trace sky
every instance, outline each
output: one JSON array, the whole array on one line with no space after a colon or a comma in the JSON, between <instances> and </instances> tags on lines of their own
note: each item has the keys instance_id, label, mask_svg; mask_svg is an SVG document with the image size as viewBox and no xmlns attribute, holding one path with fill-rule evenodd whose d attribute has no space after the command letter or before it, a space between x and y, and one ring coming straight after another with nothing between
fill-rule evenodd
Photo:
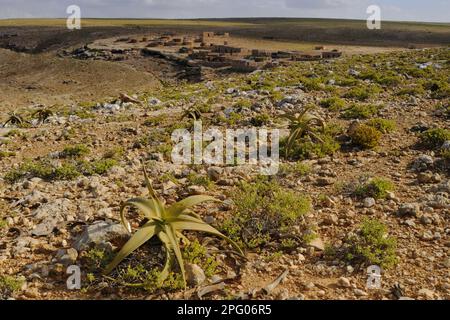
<instances>
[{"instance_id":1,"label":"sky","mask_svg":"<svg viewBox=\"0 0 450 320\"><path fill-rule=\"evenodd\" d=\"M450 22L450 0L0 0L0 19L13 18L46 18L67 17L66 8L70 5L78 5L81 9L82 17L109 18L215 18L238 17L301 17L324 18L365 19L370 15L365 12L369 5L378 5L381 9L381 20L414 21L441 22Z\"/></svg>"}]
</instances>

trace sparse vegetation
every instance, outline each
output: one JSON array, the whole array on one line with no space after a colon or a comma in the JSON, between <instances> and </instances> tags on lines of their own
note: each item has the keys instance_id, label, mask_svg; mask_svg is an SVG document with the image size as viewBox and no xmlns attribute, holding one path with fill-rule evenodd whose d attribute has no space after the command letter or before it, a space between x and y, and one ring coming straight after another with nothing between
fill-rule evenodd
<instances>
[{"instance_id":1,"label":"sparse vegetation","mask_svg":"<svg viewBox=\"0 0 450 320\"><path fill-rule=\"evenodd\" d=\"M24 27L12 37L2 33L4 43L19 45L0 52L4 114L0 122L8 121L8 111L17 112L6 127L0 125L0 286L0 298L35 299L110 299L276 299L288 296L309 299L392 299L389 288L398 275L408 276L407 289L401 296L423 299L418 290L428 288L427 296L445 300L449 295L446 284L448 269L446 222L449 200L447 194L450 163L449 138L449 48L407 49L403 39L418 38L426 45L436 29L441 40L447 35L448 24L385 23L381 36L385 37L405 25L410 28L394 39L400 45L390 49L391 42L383 43L383 47L342 45L343 57L321 61L292 61L288 57L272 64L270 53L285 54L289 51L310 51L312 44L287 40L301 24L309 29L319 21L321 36L336 37L336 33L323 33L325 26L364 24L349 21L261 19L245 22L177 21L189 25L189 35L201 25L210 25L245 26L228 45L266 49L269 57L260 57L261 71L236 73L226 68L200 68L155 57L144 57L138 48L148 46L151 36L146 28L110 29L74 33L60 45L61 35L47 38L48 28L30 34L42 54L35 60L34 48L21 38L29 34ZM279 129L281 140L278 174L259 177L261 167L239 164L236 156L231 164L177 164L171 161L173 131L181 128L193 133L195 119L202 119L203 131L252 128ZM82 291L64 291L67 262L82 267ZM365 290L366 266L379 264L383 269L383 290ZM276 279L288 267L290 273L273 293L253 289ZM275 25L270 34L274 39L246 38L245 33L261 34L265 24ZM154 181L155 191L149 184L147 171L141 179L139 158L149 160L148 172ZM89 36L88 46L69 53L67 47ZM165 20L175 34L185 40L181 26ZM327 44L326 52L341 47L337 38ZM185 290L183 264L189 285L196 283L201 287ZM120 203L128 193L145 197ZM359 32L352 29L347 36L358 42ZM128 20L120 23L139 26L139 22ZM23 46L30 54L14 52ZM17 282L27 279L27 290ZM118 220L132 233L127 237L121 224ZM239 248L249 249L245 258ZM401 260L395 271L387 270ZM67 66L82 66L67 72ZM97 223L106 230L93 229ZM101 20L86 23L112 23ZM203 296L204 291L218 289ZM397 250L394 236L399 237ZM86 240L86 246L76 246Z\"/></svg>"},{"instance_id":2,"label":"sparse vegetation","mask_svg":"<svg viewBox=\"0 0 450 320\"><path fill-rule=\"evenodd\" d=\"M113 159L103 159L90 161L80 160L70 160L59 163L52 161L46 157L42 159L34 160L27 160L18 167L18 168L10 170L3 178L10 183L14 183L25 177L38 177L47 180L72 180L82 175L89 176L95 174L103 175L110 169L117 164L117 161Z\"/></svg>"}]
</instances>

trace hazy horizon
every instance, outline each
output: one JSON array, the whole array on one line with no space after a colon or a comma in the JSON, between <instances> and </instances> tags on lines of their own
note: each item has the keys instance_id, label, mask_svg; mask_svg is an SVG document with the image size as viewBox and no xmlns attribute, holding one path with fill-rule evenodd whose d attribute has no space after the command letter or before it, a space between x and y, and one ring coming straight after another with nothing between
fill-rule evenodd
<instances>
[{"instance_id":1,"label":"hazy horizon","mask_svg":"<svg viewBox=\"0 0 450 320\"><path fill-rule=\"evenodd\" d=\"M195 18L163 18L153 17L141 18L119 17L110 18L106 17L84 17L85 19L98 20L175 20L186 21L193 20L191 21L202 20L241 20L250 19L248 20L257 19L287 19L285 20L293 19L316 20L337 20L360 21L365 21L364 19L342 18L302 17L279 17L275 16L271 17L270 16L264 17L252 17L213 17L205 18L199 17ZM386 19L382 21L388 22L409 23L438 24L450 24L450 22L440 21L426 21L404 20L390 20ZM66 20L68 17L55 17L49 18L41 17L31 18L0 18L0 20L46 20L50 19L59 20Z\"/></svg>"},{"instance_id":2,"label":"hazy horizon","mask_svg":"<svg viewBox=\"0 0 450 320\"><path fill-rule=\"evenodd\" d=\"M0 19L61 19L67 17L66 8L74 4L80 6L83 18L100 19L220 19L245 18L287 18L366 20L369 15L365 12L369 5L378 5L381 9L381 18L385 21L411 22L450 23L450 0L431 0L426 2L418 0L295 0L250 0L243 2L239 0L102 0L44 0L40 1L24 0L0 0Z\"/></svg>"}]
</instances>

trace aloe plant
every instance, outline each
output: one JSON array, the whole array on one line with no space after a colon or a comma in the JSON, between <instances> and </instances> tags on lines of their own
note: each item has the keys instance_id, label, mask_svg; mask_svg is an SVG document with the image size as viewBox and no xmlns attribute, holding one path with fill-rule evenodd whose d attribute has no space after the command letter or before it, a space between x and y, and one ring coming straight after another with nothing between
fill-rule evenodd
<instances>
[{"instance_id":1,"label":"aloe plant","mask_svg":"<svg viewBox=\"0 0 450 320\"><path fill-rule=\"evenodd\" d=\"M4 123L4 127L5 126L9 124L16 125L16 126L20 126L25 122L23 118L19 115L14 112L10 113L8 120Z\"/></svg>"},{"instance_id":2,"label":"aloe plant","mask_svg":"<svg viewBox=\"0 0 450 320\"><path fill-rule=\"evenodd\" d=\"M53 116L53 112L51 110L44 108L42 108L33 113L32 117L33 117L37 116L38 120L40 123L44 123L49 117Z\"/></svg>"},{"instance_id":3,"label":"aloe plant","mask_svg":"<svg viewBox=\"0 0 450 320\"><path fill-rule=\"evenodd\" d=\"M192 106L185 110L182 116L182 119L187 118L195 120L201 120L199 119L203 116L202 115L201 111L197 108L193 106Z\"/></svg>"},{"instance_id":4,"label":"aloe plant","mask_svg":"<svg viewBox=\"0 0 450 320\"><path fill-rule=\"evenodd\" d=\"M290 133L287 139L286 148L286 156L287 158L296 140L307 137L309 137L312 139L323 143L323 141L315 132L319 129L323 132L325 129L325 122L320 118L311 114L309 111L313 108L307 106L301 113L297 114L293 114L284 116L290 121L289 126Z\"/></svg>"},{"instance_id":5,"label":"aloe plant","mask_svg":"<svg viewBox=\"0 0 450 320\"><path fill-rule=\"evenodd\" d=\"M144 166L144 172L145 182L150 195L150 199L140 198L130 199L123 204L120 209L121 221L131 235L131 227L125 216L125 209L128 207L134 207L141 211L148 221L134 233L127 243L122 248L105 270L105 274L109 274L129 255L153 237L158 237L161 241L165 248L166 254L166 260L165 265L160 275L159 282L162 283L168 276L175 257L181 270L185 288L186 286L185 270L180 247L180 239L187 240L182 231L196 231L208 233L219 237L229 242L237 251L240 255L244 255L242 251L236 243L211 226L202 221L198 215L188 209L194 206L207 201L219 201L212 197L201 195L189 197L174 204L168 207L158 198L152 186Z\"/></svg>"}]
</instances>

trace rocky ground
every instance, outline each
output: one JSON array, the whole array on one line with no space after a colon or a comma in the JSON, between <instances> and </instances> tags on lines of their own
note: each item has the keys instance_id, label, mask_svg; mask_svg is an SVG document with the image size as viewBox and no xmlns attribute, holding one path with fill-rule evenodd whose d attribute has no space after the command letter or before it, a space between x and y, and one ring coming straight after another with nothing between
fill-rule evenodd
<instances>
[{"instance_id":1,"label":"rocky ground","mask_svg":"<svg viewBox=\"0 0 450 320\"><path fill-rule=\"evenodd\" d=\"M386 54L352 56L334 61L296 63L289 66L195 84L180 83L144 92L132 92L103 101L47 107L34 105L21 109L17 118L3 113L1 120L8 123L0 128L0 298L9 299L126 299L130 298L153 299L446 299L450 298L450 267L449 92L449 64L450 50L446 49L410 50ZM141 160L145 163L157 194L169 204L194 194L207 194L219 199L221 203L207 203L194 208L202 219L231 237L245 250L245 259L236 255L224 241L199 233L185 233L191 243L182 245L187 266L188 289L183 291L177 268L163 285L157 285L153 279L162 266L165 253L158 241L149 241L129 257L109 276L102 275L102 270L129 236L120 223L119 209L122 202L138 196L149 196L144 184ZM192 119L182 116L185 109L200 113L204 127L237 128L256 126L281 129L283 138L291 133L285 115L302 111L312 105L310 113L324 120L326 129L311 128L321 139L304 134L286 156L282 147L280 173L269 178L260 178L258 168L243 166L174 165L170 162L171 134L176 128L192 128ZM66 287L67 269L71 264L80 266L82 273L82 290L69 291ZM366 268L371 265L382 266L381 289L368 289ZM132 209L127 215L135 231L143 218Z\"/></svg>"}]
</instances>

